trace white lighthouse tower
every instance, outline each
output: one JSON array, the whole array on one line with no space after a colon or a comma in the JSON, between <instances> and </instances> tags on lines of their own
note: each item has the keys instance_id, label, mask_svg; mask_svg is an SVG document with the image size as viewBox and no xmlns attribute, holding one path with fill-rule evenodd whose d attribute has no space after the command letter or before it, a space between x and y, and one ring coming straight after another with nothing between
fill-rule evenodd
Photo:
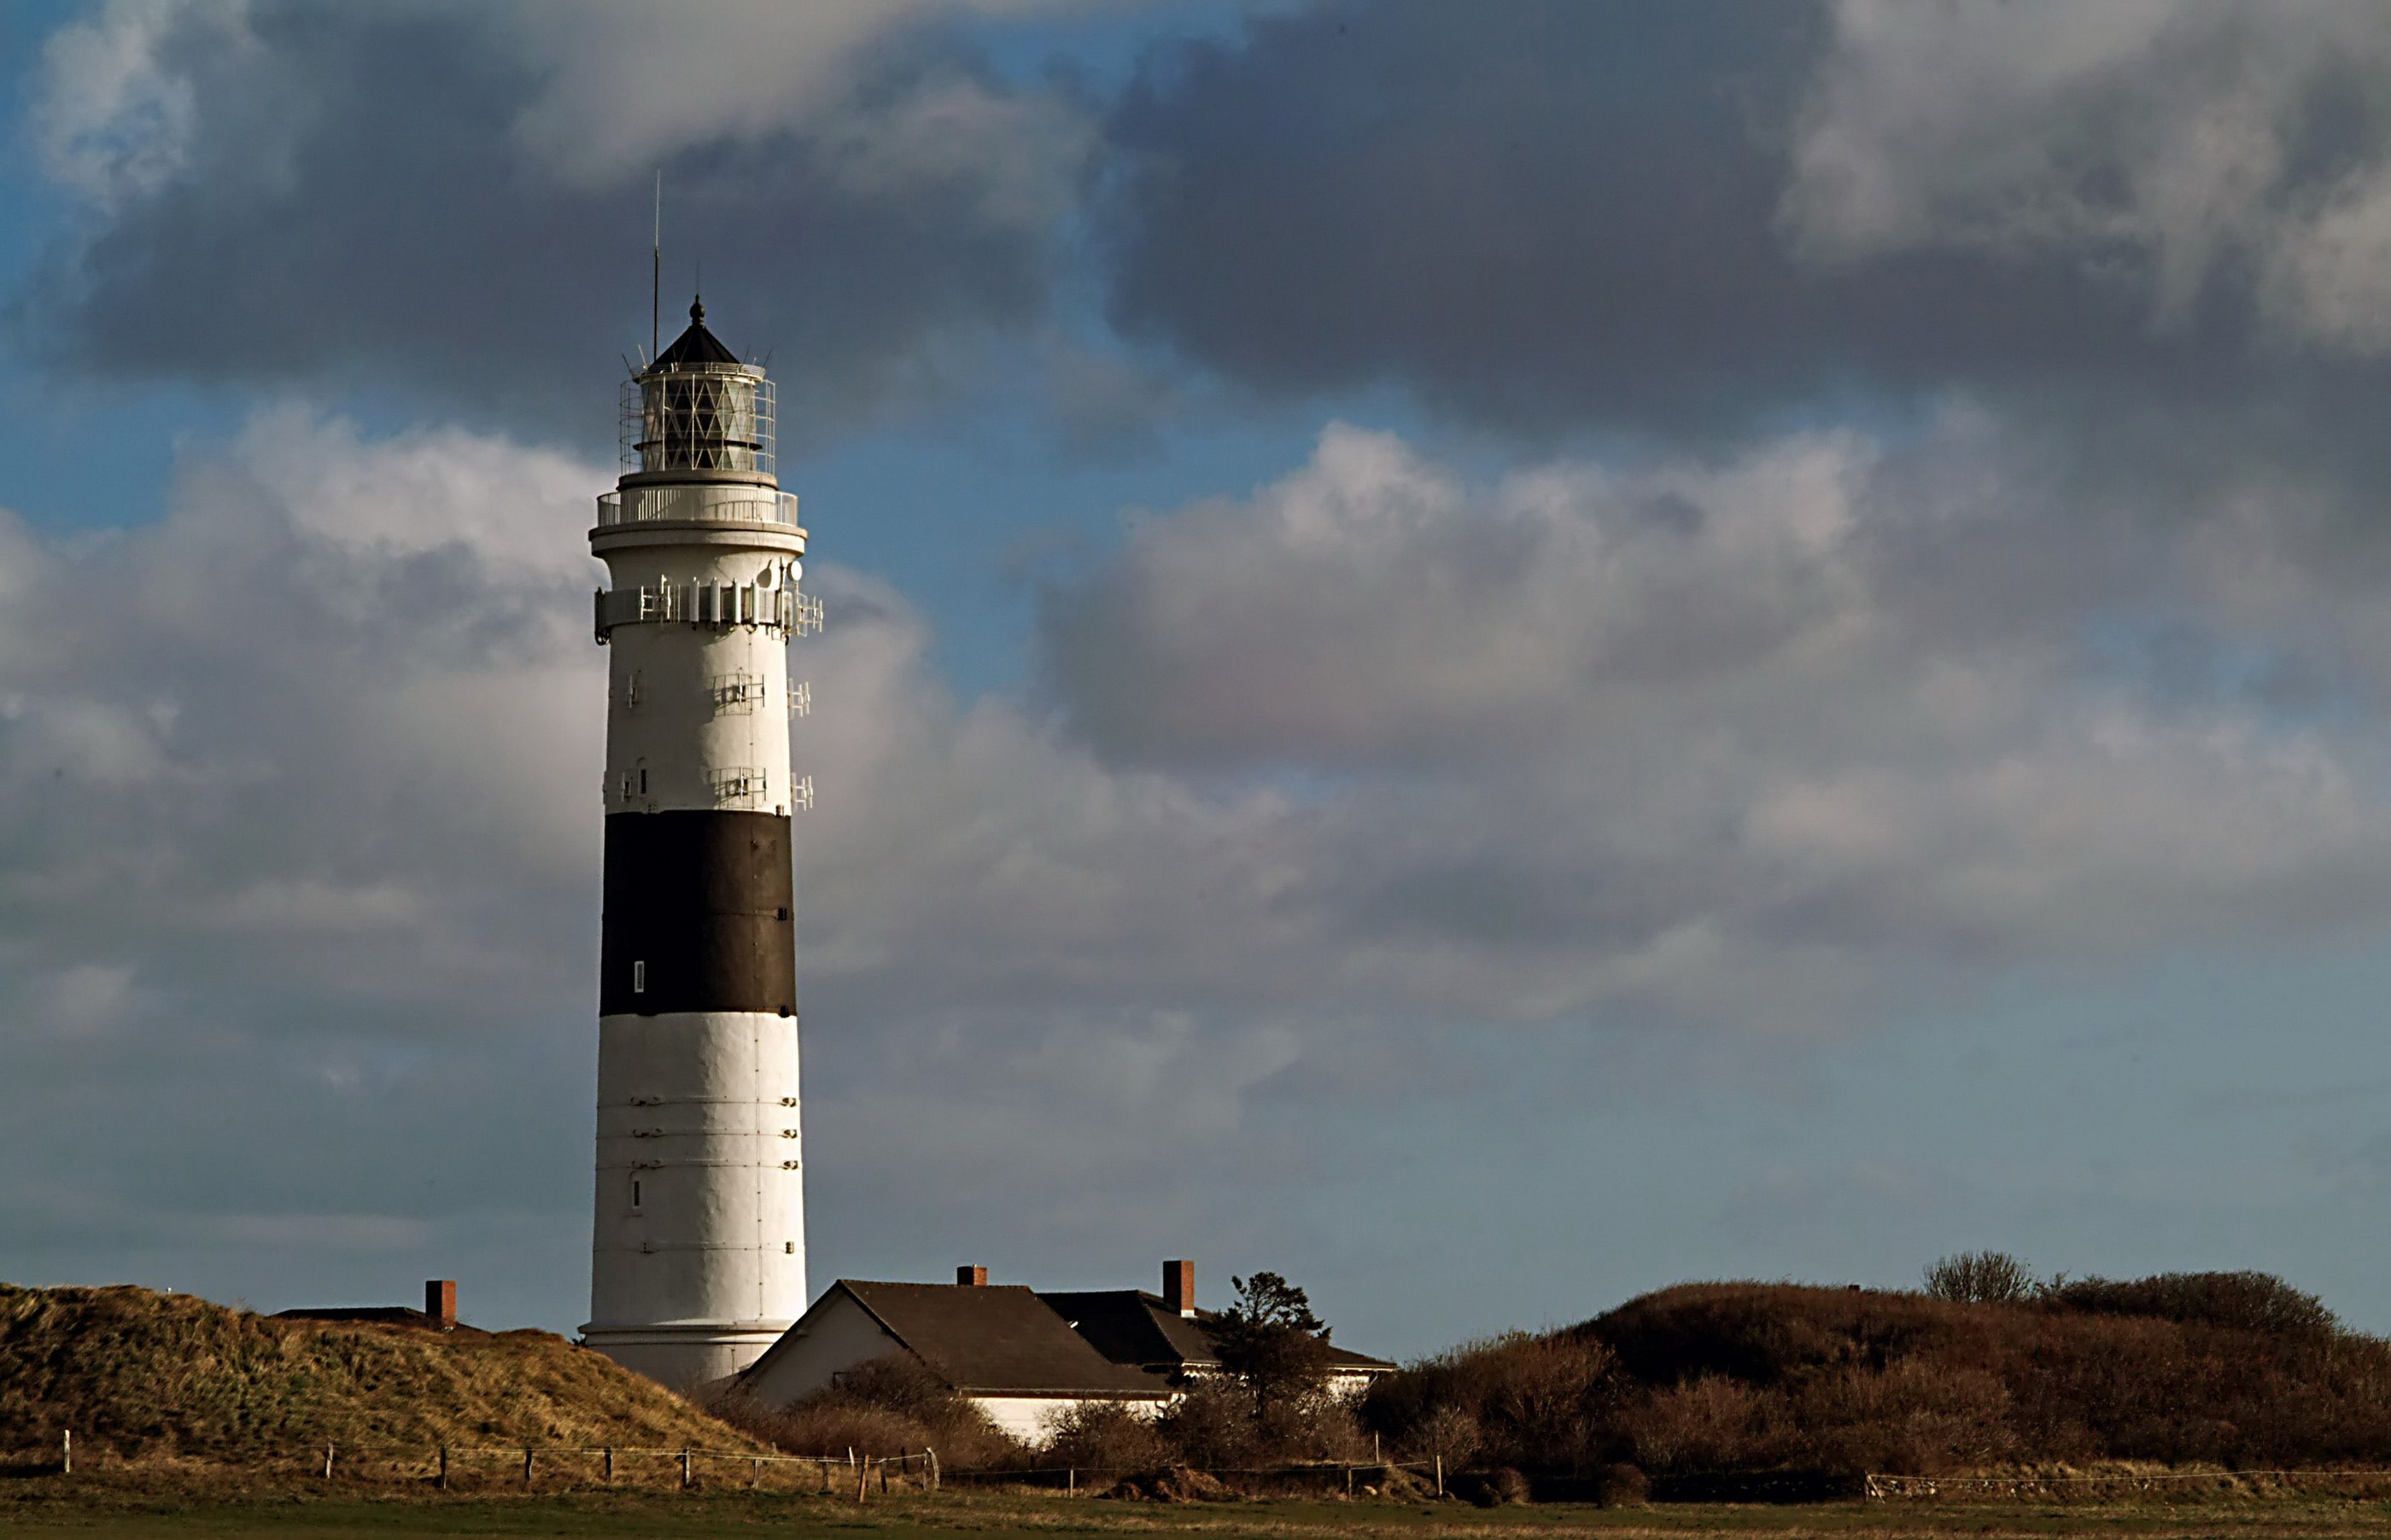
<instances>
[{"instance_id":1,"label":"white lighthouse tower","mask_svg":"<svg viewBox=\"0 0 2391 1540\"><path fill-rule=\"evenodd\" d=\"M743 1369L791 1325L806 1305L791 815L811 801L810 780L792 780L789 721L804 712L806 690L788 682L786 640L819 626L820 604L798 590L807 535L774 474L774 391L762 368L743 363L708 330L696 302L686 332L623 387L624 472L615 493L601 497L590 549L608 565L613 586L596 596L596 638L611 647L591 1315L585 1340L622 1364L677 1388L691 1388Z\"/></svg>"}]
</instances>

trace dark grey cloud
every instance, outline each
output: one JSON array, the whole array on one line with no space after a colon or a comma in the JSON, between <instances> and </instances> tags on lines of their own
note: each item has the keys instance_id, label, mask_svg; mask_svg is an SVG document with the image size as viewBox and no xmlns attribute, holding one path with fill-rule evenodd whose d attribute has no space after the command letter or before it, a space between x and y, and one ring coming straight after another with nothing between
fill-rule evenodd
<instances>
[{"instance_id":1,"label":"dark grey cloud","mask_svg":"<svg viewBox=\"0 0 2391 1540\"><path fill-rule=\"evenodd\" d=\"M2228 250L2216 282L2154 302L2154 262L2087 230L2077 242L1994 242L1919 237L1839 248L1814 236L1842 207L1803 196L1829 161L1816 145L1834 109L1819 83L1867 8L1731 0L1658 6L1555 3L1486 7L1345 1L1252 19L1241 39L1175 45L1152 57L1109 120L1111 183L1105 206L1118 325L1264 391L1303 392L1396 382L1480 419L1532 429L1621 426L1705 430L1793 414L1861 410L1891 394L1951 386L2061 398L2063 412L2128 392L2217 407L2295 386L2322 396L2372 372L2284 355L2260 323L2263 301ZM2380 140L2379 123L2315 109L2302 187L2326 186L2349 157L2327 154L2336 132L2359 148ZM2087 88L2126 96L2165 73L2170 55L2156 48L2145 71ZM1923 155L1898 163L1929 183L1939 166ZM2022 116L1984 130L2026 135L2037 125ZM1943 105L1958 117L1972 97L1954 89ZM1936 9L1909 30L1932 32Z\"/></svg>"},{"instance_id":2,"label":"dark grey cloud","mask_svg":"<svg viewBox=\"0 0 2391 1540\"><path fill-rule=\"evenodd\" d=\"M104 376L396 387L491 425L579 428L588 443L612 426L558 382L601 378L647 335L651 167L665 170L667 227L664 336L678 330L701 262L715 320L732 345L771 356L792 433L925 386L976 333L1022 322L1045 302L1051 225L1066 198L1081 139L1070 109L1047 96L1014 93L919 24L852 45L837 83L776 116L699 124L670 134L645 126L717 73L727 94L772 62L739 56L753 17L645 83L636 58L566 70L521 43L536 13L441 6L328 7L270 1L229 14L215 7L162 8L148 26L96 21L80 40L110 69L58 51L45 122L55 173L92 197L85 226L17 303L32 344L58 367ZM607 85L611 100L572 100L575 121L633 121L595 163L575 155L554 97ZM637 45L641 30L605 8L551 19L588 52L617 31ZM84 102L102 85L125 96L112 115Z\"/></svg>"}]
</instances>

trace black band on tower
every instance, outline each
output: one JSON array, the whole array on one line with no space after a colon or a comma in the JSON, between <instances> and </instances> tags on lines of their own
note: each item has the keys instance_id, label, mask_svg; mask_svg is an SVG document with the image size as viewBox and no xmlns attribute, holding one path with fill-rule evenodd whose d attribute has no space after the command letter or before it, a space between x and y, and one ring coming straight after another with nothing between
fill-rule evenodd
<instances>
[{"instance_id":1,"label":"black band on tower","mask_svg":"<svg viewBox=\"0 0 2391 1540\"><path fill-rule=\"evenodd\" d=\"M756 1011L793 1015L796 997L790 818L764 812L678 812L611 815L606 818L600 1015L708 1011Z\"/></svg>"}]
</instances>

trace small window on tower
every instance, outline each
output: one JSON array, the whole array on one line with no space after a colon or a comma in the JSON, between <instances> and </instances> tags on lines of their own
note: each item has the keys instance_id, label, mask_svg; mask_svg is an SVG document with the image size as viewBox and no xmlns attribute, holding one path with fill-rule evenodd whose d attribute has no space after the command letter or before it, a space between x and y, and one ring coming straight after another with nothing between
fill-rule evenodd
<instances>
[{"instance_id":1,"label":"small window on tower","mask_svg":"<svg viewBox=\"0 0 2391 1540\"><path fill-rule=\"evenodd\" d=\"M634 993L644 993L646 982L646 966L644 960L635 960L632 965L632 989Z\"/></svg>"},{"instance_id":2,"label":"small window on tower","mask_svg":"<svg viewBox=\"0 0 2391 1540\"><path fill-rule=\"evenodd\" d=\"M792 1240L784 1242L784 1254L794 1255L795 1251L795 1242Z\"/></svg>"},{"instance_id":3,"label":"small window on tower","mask_svg":"<svg viewBox=\"0 0 2391 1540\"><path fill-rule=\"evenodd\" d=\"M647 769L643 766L638 770L638 785L640 794L643 796L647 794L649 789Z\"/></svg>"},{"instance_id":4,"label":"small window on tower","mask_svg":"<svg viewBox=\"0 0 2391 1540\"><path fill-rule=\"evenodd\" d=\"M641 1212L643 1205L643 1183L640 1177L634 1175L630 1183L630 1209L635 1213Z\"/></svg>"}]
</instances>

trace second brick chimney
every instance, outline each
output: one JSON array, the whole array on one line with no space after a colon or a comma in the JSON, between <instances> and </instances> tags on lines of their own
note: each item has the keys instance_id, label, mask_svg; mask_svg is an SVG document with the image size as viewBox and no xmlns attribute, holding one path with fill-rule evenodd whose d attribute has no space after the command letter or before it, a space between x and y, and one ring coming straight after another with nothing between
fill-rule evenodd
<instances>
[{"instance_id":1,"label":"second brick chimney","mask_svg":"<svg viewBox=\"0 0 2391 1540\"><path fill-rule=\"evenodd\" d=\"M989 1269L982 1265L959 1265L956 1270L956 1284L962 1287L987 1287L989 1279Z\"/></svg>"},{"instance_id":2,"label":"second brick chimney","mask_svg":"<svg viewBox=\"0 0 2391 1540\"><path fill-rule=\"evenodd\" d=\"M455 1280L434 1279L426 1281L424 1313L437 1329L452 1330L457 1324L457 1285Z\"/></svg>"},{"instance_id":3,"label":"second brick chimney","mask_svg":"<svg viewBox=\"0 0 2391 1540\"><path fill-rule=\"evenodd\" d=\"M1162 1294L1166 1307L1175 1311L1183 1317L1192 1318L1196 1315L1195 1294L1195 1263L1191 1260L1173 1260L1164 1262Z\"/></svg>"}]
</instances>

